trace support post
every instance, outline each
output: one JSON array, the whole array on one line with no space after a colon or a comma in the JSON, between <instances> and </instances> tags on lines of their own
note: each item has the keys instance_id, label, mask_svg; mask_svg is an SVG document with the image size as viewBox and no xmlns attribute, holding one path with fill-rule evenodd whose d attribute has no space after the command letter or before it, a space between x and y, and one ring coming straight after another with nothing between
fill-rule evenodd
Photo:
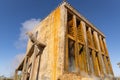
<instances>
[{"instance_id":1,"label":"support post","mask_svg":"<svg viewBox=\"0 0 120 80\"><path fill-rule=\"evenodd\" d=\"M28 76L28 70L29 62L29 58L30 57L26 56L26 65L25 74L24 78L25 77L26 80Z\"/></svg>"},{"instance_id":2,"label":"support post","mask_svg":"<svg viewBox=\"0 0 120 80\"><path fill-rule=\"evenodd\" d=\"M99 40L101 48L101 51L105 53L104 47L101 35L99 35Z\"/></svg>"},{"instance_id":3,"label":"support post","mask_svg":"<svg viewBox=\"0 0 120 80\"><path fill-rule=\"evenodd\" d=\"M24 60L23 68L22 73L22 80L25 80L27 78L25 77L27 73L26 68L27 70L27 55Z\"/></svg>"},{"instance_id":4,"label":"support post","mask_svg":"<svg viewBox=\"0 0 120 80\"><path fill-rule=\"evenodd\" d=\"M84 48L85 46L84 56L85 60L84 58L84 65L86 66L84 71L87 73L88 73L88 54L87 50L88 52L87 44L87 40L86 29L85 22L81 21L80 24L83 29L83 32L85 44Z\"/></svg>"},{"instance_id":5,"label":"support post","mask_svg":"<svg viewBox=\"0 0 120 80\"><path fill-rule=\"evenodd\" d=\"M99 71L97 63L98 65L98 63L96 59L96 54L94 50L92 50L92 56L93 60L94 72L95 75L99 76Z\"/></svg>"},{"instance_id":6,"label":"support post","mask_svg":"<svg viewBox=\"0 0 120 80\"><path fill-rule=\"evenodd\" d=\"M105 53L108 57L108 52L107 48L106 41L104 38L103 40L105 51Z\"/></svg>"},{"instance_id":7,"label":"support post","mask_svg":"<svg viewBox=\"0 0 120 80\"><path fill-rule=\"evenodd\" d=\"M37 73L36 80L38 80L39 76L40 68L41 57L43 50L43 48L39 50L41 51L38 52L39 59L38 64Z\"/></svg>"},{"instance_id":8,"label":"support post","mask_svg":"<svg viewBox=\"0 0 120 80\"><path fill-rule=\"evenodd\" d=\"M30 76L30 80L34 80L34 70L36 57L38 50L37 51L37 46L35 44L34 49L34 50L32 62L32 66Z\"/></svg>"},{"instance_id":9,"label":"support post","mask_svg":"<svg viewBox=\"0 0 120 80\"><path fill-rule=\"evenodd\" d=\"M107 75L108 73L109 75L109 69L108 65L107 58L108 57L104 56L104 60L106 68Z\"/></svg>"},{"instance_id":10,"label":"support post","mask_svg":"<svg viewBox=\"0 0 120 80\"><path fill-rule=\"evenodd\" d=\"M90 41L91 45L90 45L93 49L94 45L92 37L91 28L89 27L88 29L90 37Z\"/></svg>"},{"instance_id":11,"label":"support post","mask_svg":"<svg viewBox=\"0 0 120 80\"><path fill-rule=\"evenodd\" d=\"M18 72L17 68L15 71L14 80L17 80Z\"/></svg>"},{"instance_id":12,"label":"support post","mask_svg":"<svg viewBox=\"0 0 120 80\"><path fill-rule=\"evenodd\" d=\"M76 21L76 17L77 16L73 15L73 26L75 30L74 29L75 37L75 65L76 69L78 69L79 68L78 65L78 56L77 51L78 49L77 44L78 46L77 37L77 28ZM76 70L76 71L77 71L77 70Z\"/></svg>"},{"instance_id":13,"label":"support post","mask_svg":"<svg viewBox=\"0 0 120 80\"><path fill-rule=\"evenodd\" d=\"M101 48L100 47L98 35L96 31L93 32L93 33L96 40L98 51L98 59L99 61L100 73L102 77L104 75L103 64L104 66L103 61L101 52Z\"/></svg>"},{"instance_id":14,"label":"support post","mask_svg":"<svg viewBox=\"0 0 120 80\"><path fill-rule=\"evenodd\" d=\"M113 71L112 66L109 58L108 61L108 62L110 66L109 65L110 69L110 73L114 76L114 75Z\"/></svg>"}]
</instances>

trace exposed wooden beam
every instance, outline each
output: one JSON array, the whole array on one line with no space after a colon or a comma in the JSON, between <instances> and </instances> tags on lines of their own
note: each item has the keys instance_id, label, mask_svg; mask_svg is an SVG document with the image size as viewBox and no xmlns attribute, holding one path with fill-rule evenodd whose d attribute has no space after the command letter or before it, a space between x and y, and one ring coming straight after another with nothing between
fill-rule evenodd
<instances>
[{"instance_id":1,"label":"exposed wooden beam","mask_svg":"<svg viewBox=\"0 0 120 80\"><path fill-rule=\"evenodd\" d=\"M33 43L34 44L37 46L39 47L37 48L41 47L39 48L44 48L46 45L42 42L38 41L35 36L34 36L32 32L27 32L26 34L28 35L30 39Z\"/></svg>"}]
</instances>

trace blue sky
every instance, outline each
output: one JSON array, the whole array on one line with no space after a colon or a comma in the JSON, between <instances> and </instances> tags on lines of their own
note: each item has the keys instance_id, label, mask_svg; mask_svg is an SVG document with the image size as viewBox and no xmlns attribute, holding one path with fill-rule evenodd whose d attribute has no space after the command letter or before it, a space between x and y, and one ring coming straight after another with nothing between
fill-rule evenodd
<instances>
[{"instance_id":1,"label":"blue sky","mask_svg":"<svg viewBox=\"0 0 120 80\"><path fill-rule=\"evenodd\" d=\"M31 29L33 28L27 26L32 26L40 21L40 19L42 19L48 15L51 11L55 9L62 0L0 0L0 75L10 76L11 72L14 67L12 64L16 61L16 63L18 59L15 59L23 55L20 55L24 53L25 53L25 49L26 49L24 45L26 45L26 38L27 37L23 38L25 36L21 34L25 32L26 31ZM91 22L101 31L106 35L106 40L110 56L114 72L115 76L120 76L120 68L116 65L119 61L120 62L120 38L119 33L120 35L120 4L120 0L68 0L69 3Z\"/></svg>"}]
</instances>

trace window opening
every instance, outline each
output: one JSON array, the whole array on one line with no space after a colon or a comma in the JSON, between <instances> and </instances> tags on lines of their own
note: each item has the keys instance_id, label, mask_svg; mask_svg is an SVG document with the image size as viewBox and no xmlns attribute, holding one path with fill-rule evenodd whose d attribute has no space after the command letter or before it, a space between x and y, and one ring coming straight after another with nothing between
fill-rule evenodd
<instances>
[{"instance_id":1,"label":"window opening","mask_svg":"<svg viewBox=\"0 0 120 80\"><path fill-rule=\"evenodd\" d=\"M68 68L70 72L74 72L75 70L75 42L73 40L69 39L68 40L68 58L69 56L68 60L69 64L69 68Z\"/></svg>"},{"instance_id":2,"label":"window opening","mask_svg":"<svg viewBox=\"0 0 120 80\"><path fill-rule=\"evenodd\" d=\"M75 29L73 23L73 15L69 13L68 14L67 20L68 24L68 33L70 36L75 37Z\"/></svg>"}]
</instances>

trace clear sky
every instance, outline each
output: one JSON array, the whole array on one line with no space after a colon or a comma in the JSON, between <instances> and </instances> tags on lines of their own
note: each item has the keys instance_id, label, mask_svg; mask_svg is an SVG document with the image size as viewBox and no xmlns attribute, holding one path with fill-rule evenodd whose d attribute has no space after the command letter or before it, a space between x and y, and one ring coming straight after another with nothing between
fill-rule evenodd
<instances>
[{"instance_id":1,"label":"clear sky","mask_svg":"<svg viewBox=\"0 0 120 80\"><path fill-rule=\"evenodd\" d=\"M25 49L26 49L24 45L26 45L25 42L26 38L22 38L24 37L23 33L29 29L30 30L31 28L27 26L30 26L36 24L42 19L45 17L53 10L58 6L58 4L62 2L62 0L0 0L0 75L10 76L11 72L12 72L12 68L14 68L14 60L17 62L18 59L15 59L19 57L17 56L21 56L21 54L25 53ZM120 62L120 29L120 0L68 0L69 3L91 22L101 31L106 35L106 40L110 56L114 72L115 76L120 76L120 68L118 68L117 63Z\"/></svg>"}]
</instances>

